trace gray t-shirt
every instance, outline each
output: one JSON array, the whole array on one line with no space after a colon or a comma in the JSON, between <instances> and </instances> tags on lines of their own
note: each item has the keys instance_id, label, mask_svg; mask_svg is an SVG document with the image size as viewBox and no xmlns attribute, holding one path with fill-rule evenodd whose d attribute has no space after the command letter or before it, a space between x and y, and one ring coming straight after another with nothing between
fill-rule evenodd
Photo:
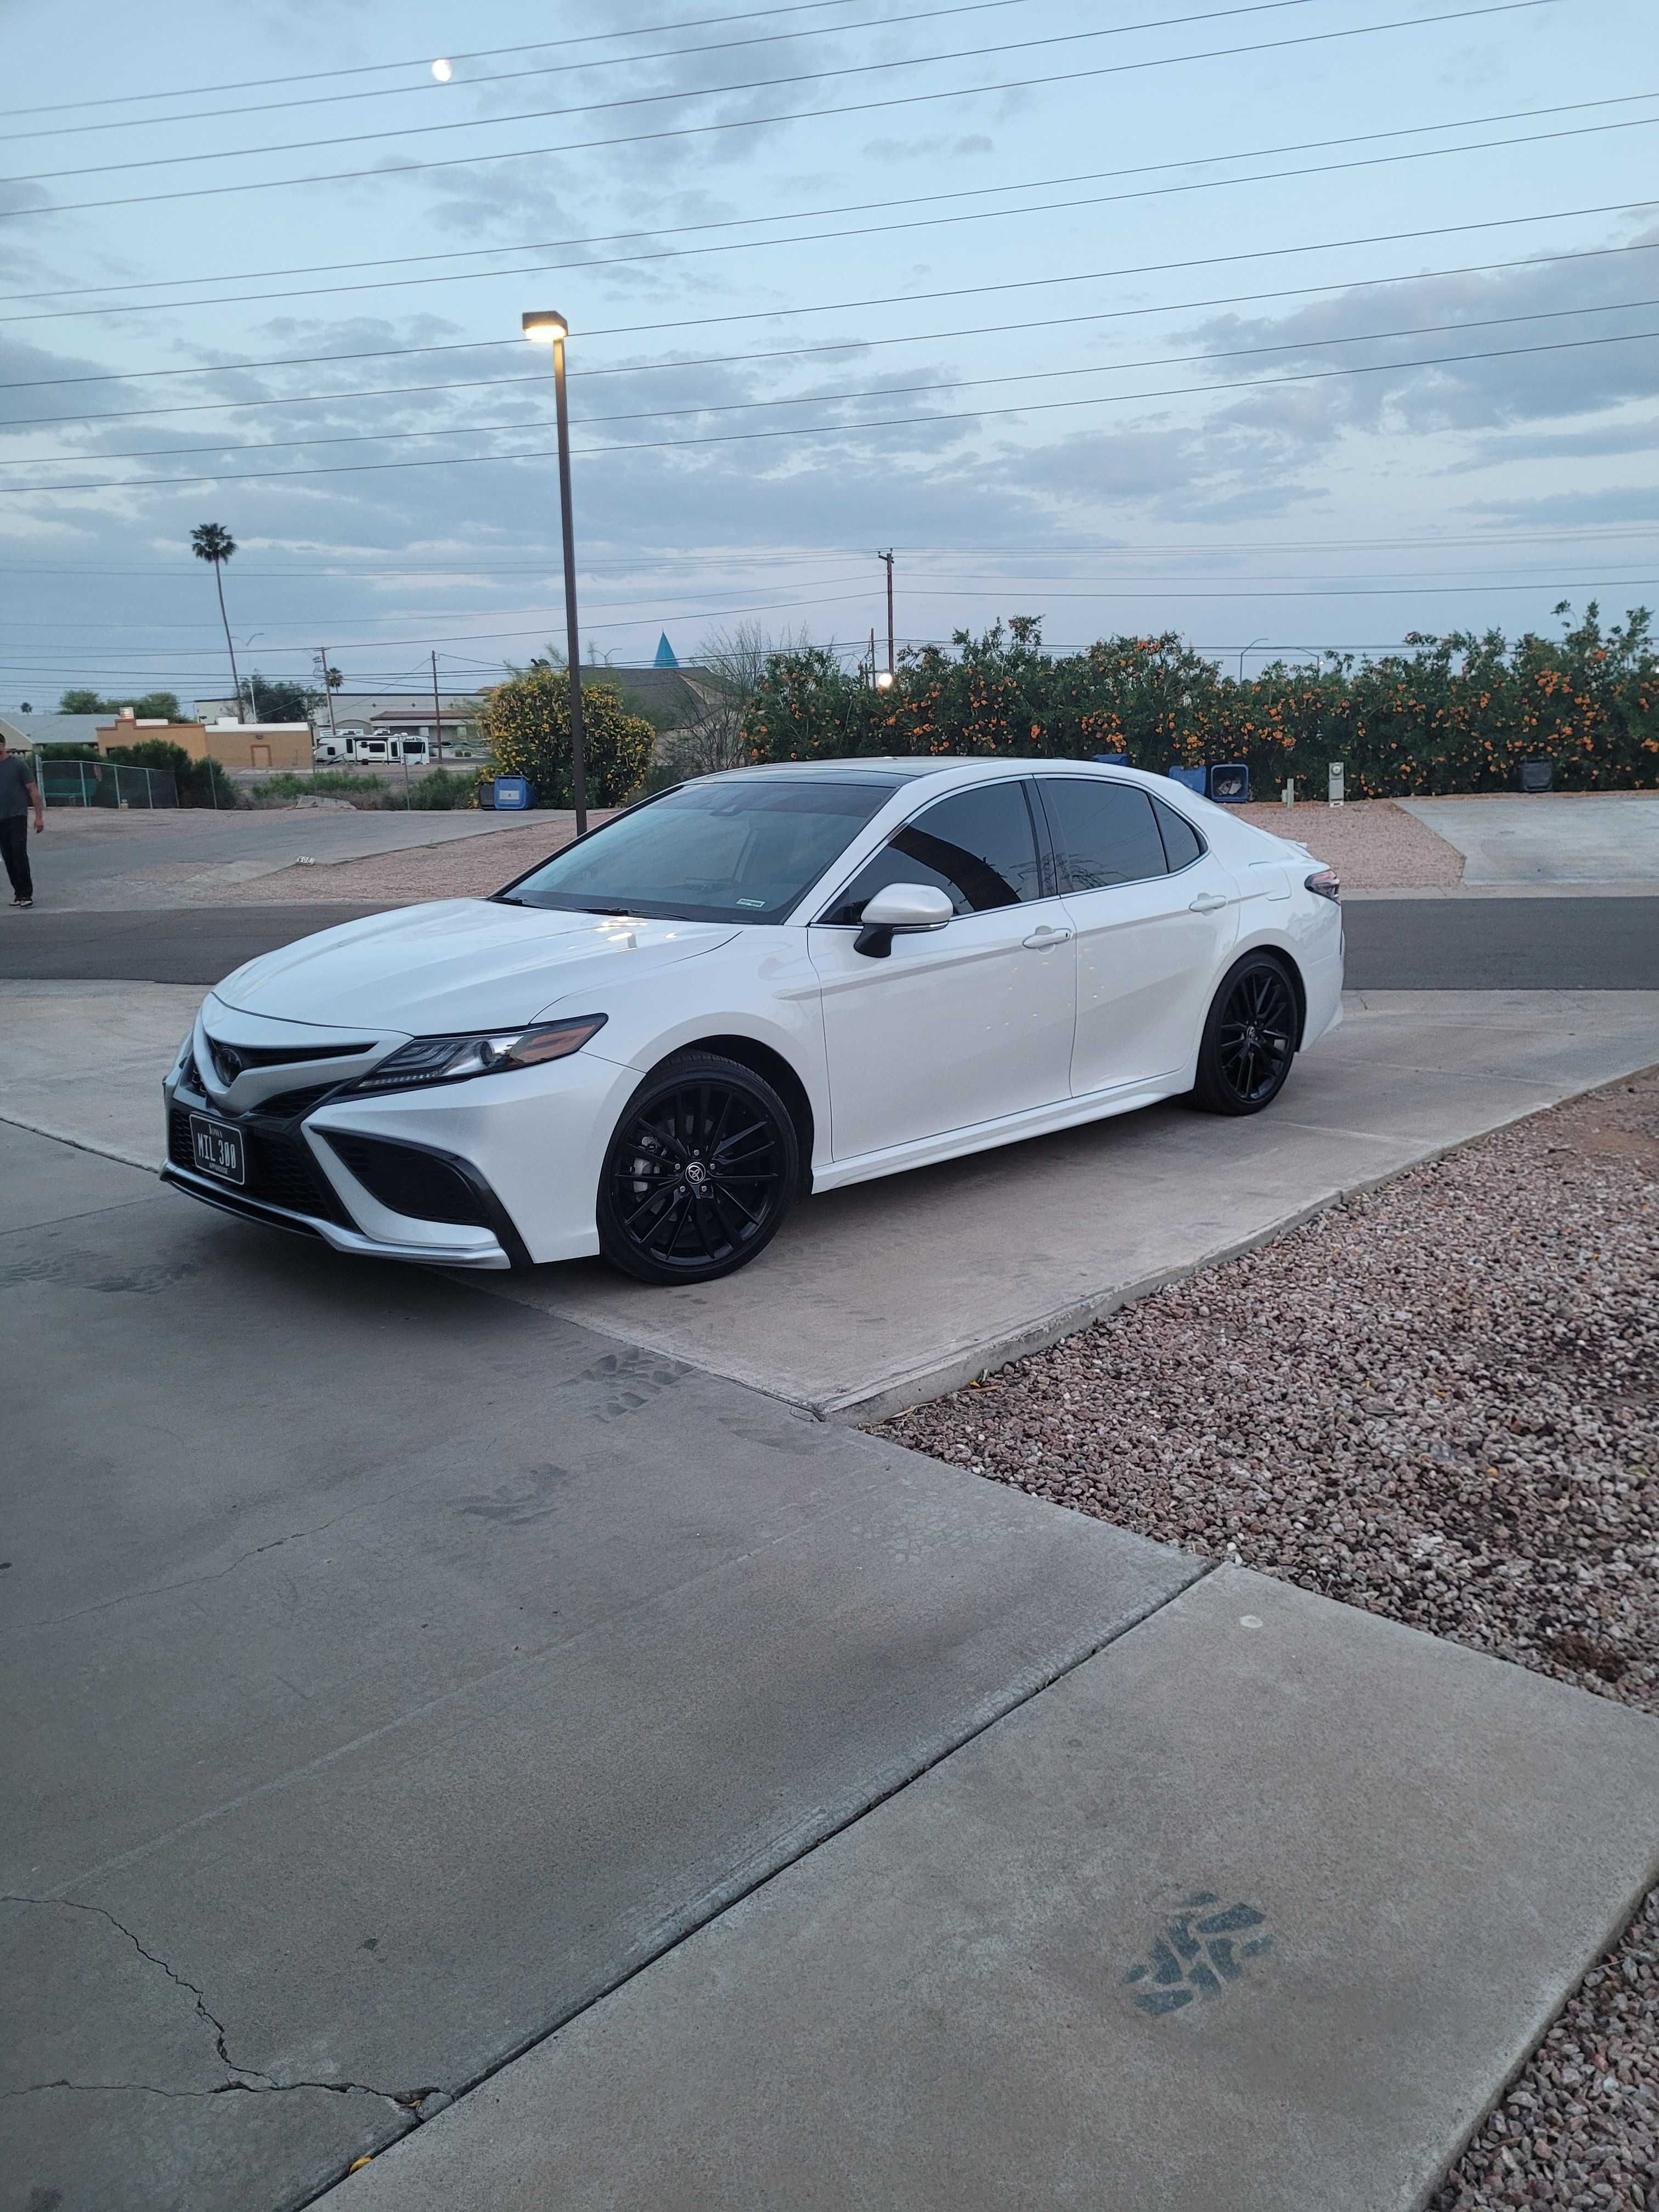
<instances>
[{"instance_id":1,"label":"gray t-shirt","mask_svg":"<svg viewBox=\"0 0 1659 2212\"><path fill-rule=\"evenodd\" d=\"M0 819L24 817L30 811L26 787L35 780L33 762L28 758L9 753L0 763Z\"/></svg>"}]
</instances>

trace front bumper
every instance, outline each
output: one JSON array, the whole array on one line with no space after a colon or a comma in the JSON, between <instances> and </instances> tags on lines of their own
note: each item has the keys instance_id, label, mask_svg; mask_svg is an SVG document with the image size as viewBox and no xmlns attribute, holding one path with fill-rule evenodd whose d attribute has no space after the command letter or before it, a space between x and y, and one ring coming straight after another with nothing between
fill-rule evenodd
<instances>
[{"instance_id":1,"label":"front bumper","mask_svg":"<svg viewBox=\"0 0 1659 2212\"><path fill-rule=\"evenodd\" d=\"M247 1197L235 1187L167 1162L161 1170L161 1180L228 1213L325 1241L337 1251L358 1255L490 1270L510 1269L514 1261L495 1238L448 1246L434 1242L408 1245L371 1237L329 1220L296 1212L266 1200Z\"/></svg>"},{"instance_id":2,"label":"front bumper","mask_svg":"<svg viewBox=\"0 0 1659 2212\"><path fill-rule=\"evenodd\" d=\"M592 1255L598 1250L595 1200L605 1144L639 1072L585 1052L541 1067L405 1092L357 1094L351 1081L264 1097L239 1113L221 1085L203 1079L195 1051L186 1049L163 1085L167 1120L166 1182L217 1210L318 1239L340 1253L497 1271ZM193 1111L233 1124L242 1134L246 1182L240 1187L204 1172L196 1163L188 1121Z\"/></svg>"}]
</instances>

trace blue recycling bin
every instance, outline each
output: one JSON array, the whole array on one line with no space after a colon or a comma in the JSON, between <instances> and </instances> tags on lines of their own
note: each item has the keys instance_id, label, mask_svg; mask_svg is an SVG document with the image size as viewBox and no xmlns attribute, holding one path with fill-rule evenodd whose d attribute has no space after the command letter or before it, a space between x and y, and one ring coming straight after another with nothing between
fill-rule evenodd
<instances>
[{"instance_id":1,"label":"blue recycling bin","mask_svg":"<svg viewBox=\"0 0 1659 2212\"><path fill-rule=\"evenodd\" d=\"M532 807L535 795L533 787L523 775L498 775L494 780L494 805L496 811L525 811Z\"/></svg>"},{"instance_id":2,"label":"blue recycling bin","mask_svg":"<svg viewBox=\"0 0 1659 2212\"><path fill-rule=\"evenodd\" d=\"M1168 770L1170 778L1179 784L1201 796L1206 794L1209 770L1202 767L1192 768L1174 764Z\"/></svg>"},{"instance_id":3,"label":"blue recycling bin","mask_svg":"<svg viewBox=\"0 0 1659 2212\"><path fill-rule=\"evenodd\" d=\"M1098 764L1125 766L1129 765L1129 757L1126 751L1098 752L1092 756L1093 762Z\"/></svg>"},{"instance_id":4,"label":"blue recycling bin","mask_svg":"<svg viewBox=\"0 0 1659 2212\"><path fill-rule=\"evenodd\" d=\"M1251 796L1249 765L1242 763L1212 766L1209 771L1208 796L1212 801L1223 804L1248 804Z\"/></svg>"}]
</instances>

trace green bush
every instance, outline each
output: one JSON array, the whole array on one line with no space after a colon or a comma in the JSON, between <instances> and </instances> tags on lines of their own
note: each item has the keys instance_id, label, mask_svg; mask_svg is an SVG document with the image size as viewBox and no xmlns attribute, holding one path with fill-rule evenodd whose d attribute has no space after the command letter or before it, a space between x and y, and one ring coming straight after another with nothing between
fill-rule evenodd
<instances>
[{"instance_id":1,"label":"green bush","mask_svg":"<svg viewBox=\"0 0 1659 2212\"><path fill-rule=\"evenodd\" d=\"M479 724L492 750L497 773L525 775L534 787L539 808L566 808L572 805L568 677L564 671L539 665L519 673L485 696ZM582 684L586 800L592 806L610 806L623 803L639 787L653 757L655 735L648 720L628 712L614 685Z\"/></svg>"},{"instance_id":2,"label":"green bush","mask_svg":"<svg viewBox=\"0 0 1659 2212\"><path fill-rule=\"evenodd\" d=\"M154 738L106 749L103 757L113 762L174 775L179 805L185 807L232 809L239 804L236 787L221 763L213 758L195 759L181 746L166 739Z\"/></svg>"},{"instance_id":3,"label":"green bush","mask_svg":"<svg viewBox=\"0 0 1659 2212\"><path fill-rule=\"evenodd\" d=\"M1512 641L1498 634L1407 635L1405 652L1365 661L1331 653L1307 664L1274 663L1241 684L1174 635L1100 641L1079 654L1058 658L1042 650L1040 619L1029 617L902 655L896 685L878 694L818 647L773 654L744 720L744 737L757 761L878 753L1087 757L1098 751L1126 751L1133 766L1163 774L1172 765L1246 762L1263 797L1291 775L1308 790L1322 789L1329 763L1343 761L1351 798L1514 790L1522 760L1552 758L1559 788L1649 788L1659 784L1659 660L1645 609L1603 631L1595 603L1555 641L1529 633Z\"/></svg>"},{"instance_id":4,"label":"green bush","mask_svg":"<svg viewBox=\"0 0 1659 2212\"><path fill-rule=\"evenodd\" d=\"M434 767L413 784L410 797L410 805L417 810L447 811L470 809L477 805L477 778L471 773Z\"/></svg>"}]
</instances>

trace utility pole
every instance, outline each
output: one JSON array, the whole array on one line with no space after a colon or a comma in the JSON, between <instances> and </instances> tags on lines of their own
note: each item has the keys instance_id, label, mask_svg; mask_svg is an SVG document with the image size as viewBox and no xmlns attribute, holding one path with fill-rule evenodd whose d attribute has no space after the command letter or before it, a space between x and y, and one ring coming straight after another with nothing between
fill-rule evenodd
<instances>
[{"instance_id":1,"label":"utility pole","mask_svg":"<svg viewBox=\"0 0 1659 2212\"><path fill-rule=\"evenodd\" d=\"M886 574L888 648L887 669L890 678L895 672L894 577L894 550L890 550L877 556L885 563Z\"/></svg>"},{"instance_id":2,"label":"utility pole","mask_svg":"<svg viewBox=\"0 0 1659 2212\"><path fill-rule=\"evenodd\" d=\"M875 678L878 664L877 659L876 634L872 626L870 635L869 665L870 674L869 680L872 690L875 689Z\"/></svg>"},{"instance_id":3,"label":"utility pole","mask_svg":"<svg viewBox=\"0 0 1659 2212\"><path fill-rule=\"evenodd\" d=\"M319 648L319 657L322 680L327 709L331 741L337 743L337 734L332 702L332 693L329 681L329 666L326 647Z\"/></svg>"},{"instance_id":4,"label":"utility pole","mask_svg":"<svg viewBox=\"0 0 1659 2212\"><path fill-rule=\"evenodd\" d=\"M437 762L442 763L442 735L435 649L431 653L433 694L434 714L434 733Z\"/></svg>"}]
</instances>

